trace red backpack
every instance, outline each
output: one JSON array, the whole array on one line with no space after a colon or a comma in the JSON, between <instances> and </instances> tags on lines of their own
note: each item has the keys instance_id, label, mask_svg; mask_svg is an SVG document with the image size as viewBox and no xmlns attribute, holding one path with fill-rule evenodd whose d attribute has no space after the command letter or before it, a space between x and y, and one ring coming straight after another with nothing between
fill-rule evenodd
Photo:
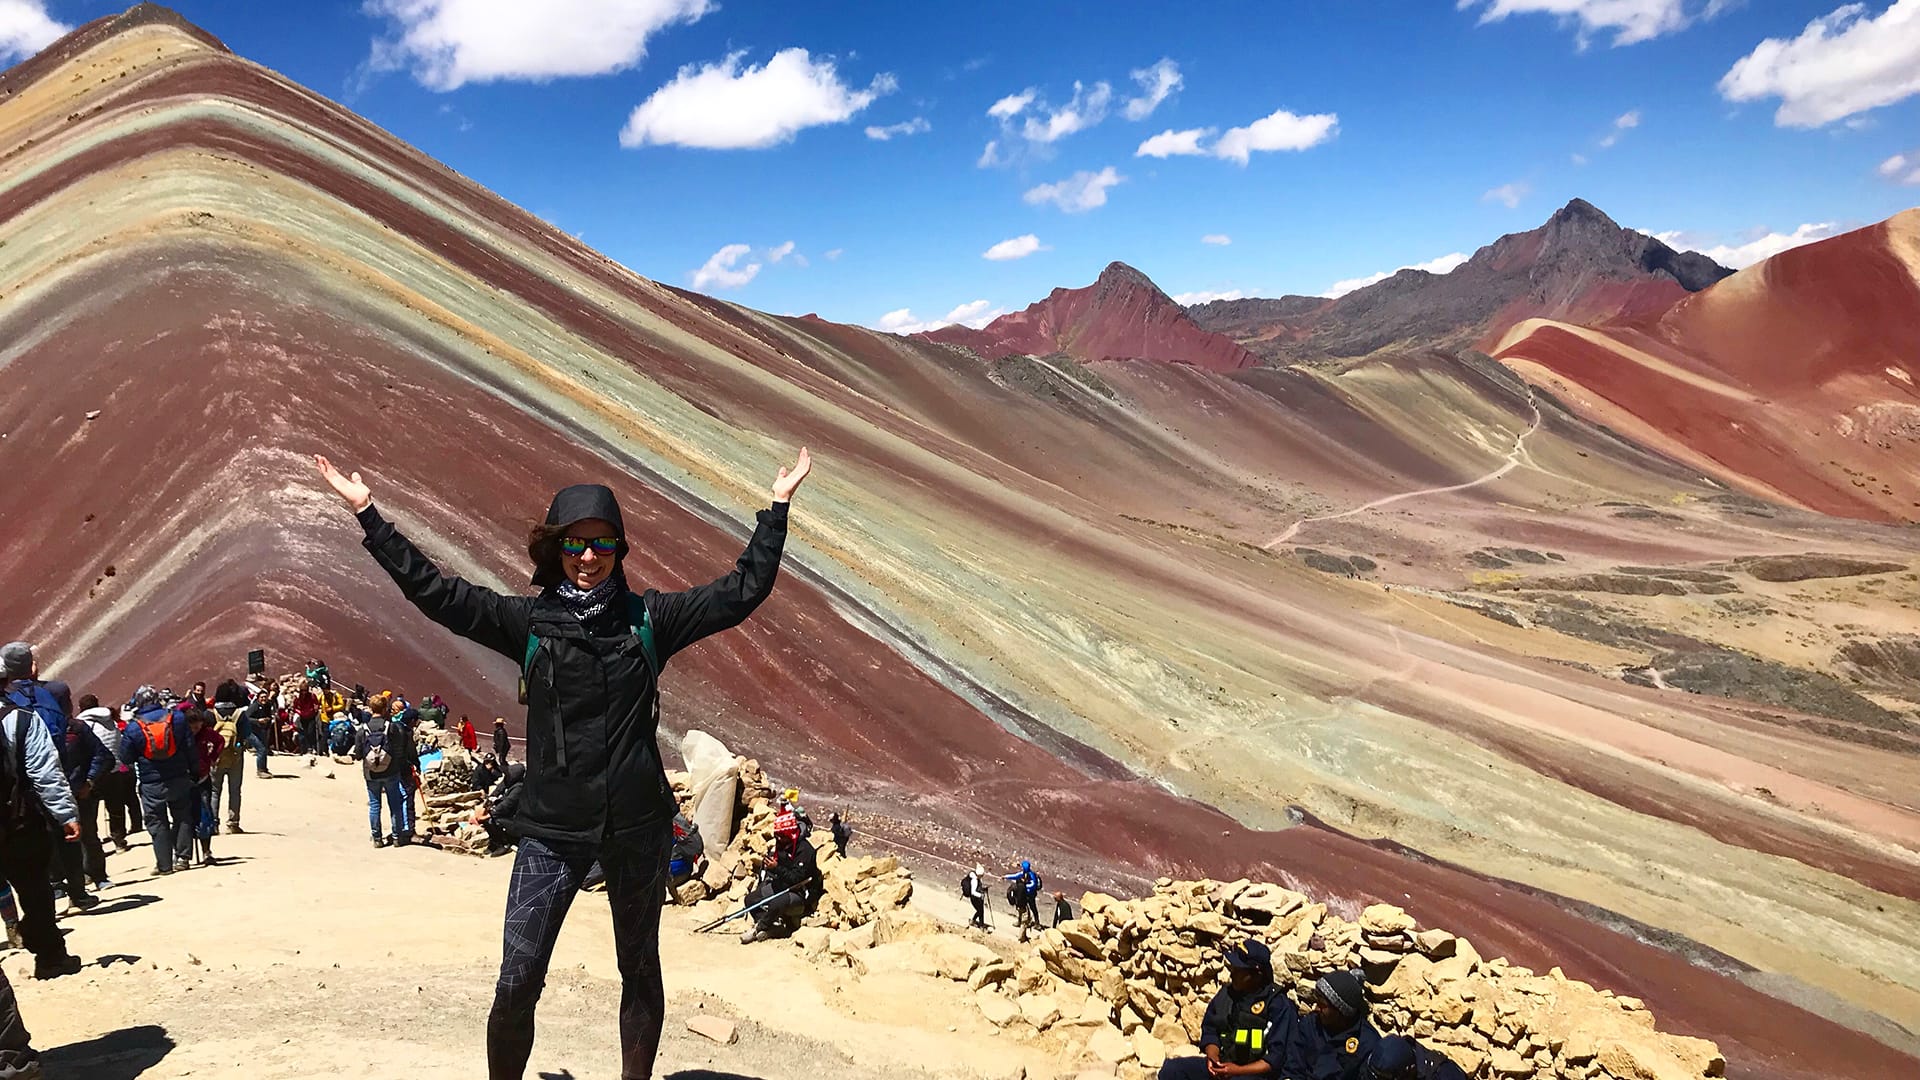
<instances>
[{"instance_id":1,"label":"red backpack","mask_svg":"<svg viewBox=\"0 0 1920 1080\"><path fill-rule=\"evenodd\" d=\"M172 724L173 714L168 710L159 720L149 721L135 718L144 735L144 747L143 756L149 760L162 760L173 757L178 749Z\"/></svg>"}]
</instances>

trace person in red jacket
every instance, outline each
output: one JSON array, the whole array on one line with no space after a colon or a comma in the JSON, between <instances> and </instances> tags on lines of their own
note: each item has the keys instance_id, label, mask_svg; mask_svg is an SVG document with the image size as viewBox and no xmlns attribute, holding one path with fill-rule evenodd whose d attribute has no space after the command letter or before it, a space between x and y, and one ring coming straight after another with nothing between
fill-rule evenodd
<instances>
[{"instance_id":1,"label":"person in red jacket","mask_svg":"<svg viewBox=\"0 0 1920 1080\"><path fill-rule=\"evenodd\" d=\"M459 729L461 745L470 755L477 752L478 742L477 731L468 717L463 714L460 719Z\"/></svg>"},{"instance_id":2,"label":"person in red jacket","mask_svg":"<svg viewBox=\"0 0 1920 1080\"><path fill-rule=\"evenodd\" d=\"M185 713L189 728L193 735L196 754L193 766L193 781L196 800L195 805L201 811L199 820L194 821L200 865L214 865L211 848L212 829L202 823L217 820L217 809L213 805L212 775L214 766L225 747L225 741L213 724L211 711L201 707L192 707Z\"/></svg>"}]
</instances>

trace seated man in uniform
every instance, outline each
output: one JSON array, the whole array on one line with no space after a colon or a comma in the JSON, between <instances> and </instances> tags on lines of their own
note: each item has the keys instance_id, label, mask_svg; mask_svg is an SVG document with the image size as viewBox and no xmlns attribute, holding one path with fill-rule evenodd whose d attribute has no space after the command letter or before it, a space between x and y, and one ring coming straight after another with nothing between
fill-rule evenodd
<instances>
[{"instance_id":1,"label":"seated man in uniform","mask_svg":"<svg viewBox=\"0 0 1920 1080\"><path fill-rule=\"evenodd\" d=\"M1228 982L1211 1001L1203 1018L1201 1039L1204 1056L1168 1059L1159 1071L1160 1080L1207 1080L1237 1076L1281 1076L1284 1058L1299 1020L1298 1012L1283 990L1274 982L1270 949L1261 941L1251 939L1226 951Z\"/></svg>"},{"instance_id":2,"label":"seated man in uniform","mask_svg":"<svg viewBox=\"0 0 1920 1080\"><path fill-rule=\"evenodd\" d=\"M1364 1071L1381 1038L1367 1019L1368 1005L1360 975L1350 971L1335 971L1319 978L1314 987L1312 1012L1303 1016L1294 1034L1282 1074L1289 1080L1363 1080Z\"/></svg>"}]
</instances>

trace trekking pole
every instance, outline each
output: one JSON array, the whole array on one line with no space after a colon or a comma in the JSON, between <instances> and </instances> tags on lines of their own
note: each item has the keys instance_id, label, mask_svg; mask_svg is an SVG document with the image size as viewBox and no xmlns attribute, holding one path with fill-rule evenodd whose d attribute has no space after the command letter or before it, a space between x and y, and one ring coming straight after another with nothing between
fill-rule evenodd
<instances>
[{"instance_id":1,"label":"trekking pole","mask_svg":"<svg viewBox=\"0 0 1920 1080\"><path fill-rule=\"evenodd\" d=\"M740 910L721 917L697 928L695 933L702 933L707 932L735 919L744 916L793 891L797 886L792 886L763 899Z\"/></svg>"}]
</instances>

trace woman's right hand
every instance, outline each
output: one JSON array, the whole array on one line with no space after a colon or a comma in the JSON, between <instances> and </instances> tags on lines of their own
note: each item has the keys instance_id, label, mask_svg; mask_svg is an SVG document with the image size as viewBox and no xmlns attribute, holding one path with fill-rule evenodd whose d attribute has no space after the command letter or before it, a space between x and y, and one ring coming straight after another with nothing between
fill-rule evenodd
<instances>
[{"instance_id":1,"label":"woman's right hand","mask_svg":"<svg viewBox=\"0 0 1920 1080\"><path fill-rule=\"evenodd\" d=\"M371 504L370 490L357 471L345 476L324 456L316 454L315 461L321 475L356 515Z\"/></svg>"}]
</instances>

